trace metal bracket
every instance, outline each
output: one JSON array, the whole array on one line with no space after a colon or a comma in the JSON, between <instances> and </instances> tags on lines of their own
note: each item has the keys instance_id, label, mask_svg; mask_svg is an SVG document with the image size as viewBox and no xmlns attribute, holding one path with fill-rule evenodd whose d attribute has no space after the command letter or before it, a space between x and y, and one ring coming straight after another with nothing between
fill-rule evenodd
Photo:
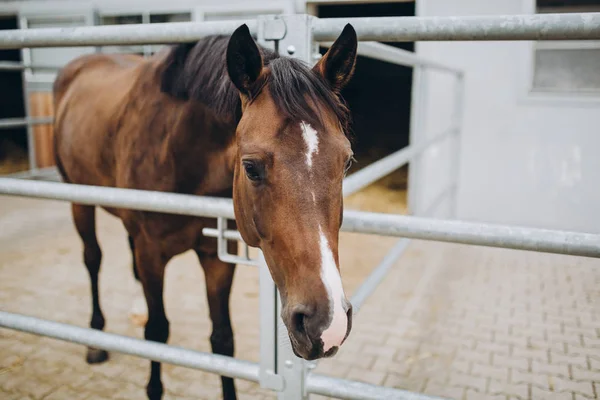
<instances>
[{"instance_id":1,"label":"metal bracket","mask_svg":"<svg viewBox=\"0 0 600 400\"><path fill-rule=\"evenodd\" d=\"M259 37L266 41L277 41L283 39L286 35L287 31L287 27L285 21L277 16L267 16L262 16L258 19L265 22L259 23Z\"/></svg>"},{"instance_id":2,"label":"metal bracket","mask_svg":"<svg viewBox=\"0 0 600 400\"><path fill-rule=\"evenodd\" d=\"M202 232L204 236L217 238L217 249L218 257L221 261L229 263L254 266L258 266L258 260L250 258L249 251L249 247L243 240L239 232L232 230L227 230L227 219L223 217L217 217L217 229L209 228L204 228ZM244 249L244 256L240 256L228 253L227 246L227 241L229 240L242 242Z\"/></svg>"}]
</instances>

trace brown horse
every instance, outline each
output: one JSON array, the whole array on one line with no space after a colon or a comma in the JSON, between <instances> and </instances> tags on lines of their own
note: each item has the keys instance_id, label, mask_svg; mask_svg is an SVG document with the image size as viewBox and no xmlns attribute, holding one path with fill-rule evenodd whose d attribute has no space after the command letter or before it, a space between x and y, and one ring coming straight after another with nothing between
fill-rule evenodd
<instances>
[{"instance_id":1,"label":"brown horse","mask_svg":"<svg viewBox=\"0 0 600 400\"><path fill-rule=\"evenodd\" d=\"M283 316L295 354L308 360L333 355L350 332L352 312L340 282L338 255L338 236L342 218L342 179L353 155L346 134L348 112L338 93L351 77L356 60L357 40L355 30L348 25L326 55L312 69L301 62L258 47L244 24L229 37L210 37L191 44L176 45L150 59L119 55L88 55L70 62L59 75L53 88L57 113L55 126L57 163L65 181L73 183L202 195L233 196L237 226L247 244L261 248L283 301ZM165 343L170 331L163 303L163 282L166 263L175 255L194 249L204 270L213 331L210 337L213 353L233 356L234 346L229 310L229 298L235 266L218 260L215 239L202 236L202 228L214 226L214 220L122 209L106 208L121 219L129 235L134 258L134 270L142 285L148 309L145 339ZM93 309L90 327L102 330L105 322L99 303L98 282L101 254L95 232L95 207L72 204L74 224L83 242L85 263L91 279ZM152 362L147 391L149 399L161 399L163 391L159 362ZM105 351L89 347L86 360L90 363L104 362L109 356ZM236 398L233 379L222 377L224 399Z\"/></svg>"}]
</instances>

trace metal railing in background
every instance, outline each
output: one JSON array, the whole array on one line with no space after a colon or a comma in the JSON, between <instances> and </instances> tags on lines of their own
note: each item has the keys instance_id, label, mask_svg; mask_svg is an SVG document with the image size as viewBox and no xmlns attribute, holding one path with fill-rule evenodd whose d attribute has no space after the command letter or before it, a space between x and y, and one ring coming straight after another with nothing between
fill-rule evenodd
<instances>
[{"instance_id":1,"label":"metal railing in background","mask_svg":"<svg viewBox=\"0 0 600 400\"><path fill-rule=\"evenodd\" d=\"M27 170L14 173L6 176L24 179L37 178L47 178L46 168L38 168L36 157L36 150L33 130L33 126L40 125L53 124L53 117L30 117L29 93L26 89L27 83L25 71L33 69L42 70L57 71L61 67L47 65L35 64L27 65L20 62L6 61L0 61L0 73L8 71L16 71L21 73L21 78L23 81L23 88L25 117L21 118L6 118L0 119L0 131L3 130L17 128L26 128L27 134L27 150L29 165Z\"/></svg>"},{"instance_id":2,"label":"metal railing in background","mask_svg":"<svg viewBox=\"0 0 600 400\"><path fill-rule=\"evenodd\" d=\"M264 260L259 251L261 344L259 365L229 358L120 336L0 311L0 326L142 357L200 369L220 374L259 382L262 387L277 391L280 398L288 400L305 399L311 393L351 399L434 399L430 396L319 375L312 372L314 365L297 358L291 352L281 321L277 322L281 304ZM354 24L361 40L407 41L424 40L513 40L600 39L600 14L583 14L434 18L383 18L319 19L307 16L262 17L249 23L250 28L262 42L275 42L283 49L294 49L294 56L309 62L314 62L316 42L333 41L347 22ZM398 243L355 293L352 300L358 310L406 248L409 238L595 257L600 257L600 235L430 219L417 217L346 210L342 230L346 231L402 237ZM0 194L62 200L79 203L217 218L234 218L232 200L167 193L0 178ZM240 21L120 26L14 31L0 31L0 48L75 46L119 44L150 44L191 41L208 34L228 33L240 25ZM424 140L415 140L422 132L423 98L416 95L413 99L414 123L411 127L411 146L377 162L344 180L345 195L357 191L418 156L429 144ZM360 45L363 53L420 67L416 70L413 94L423 92L427 82L423 77L424 69L437 67L426 60L374 44ZM239 240L239 232L225 230L222 225L220 230L205 233L216 234L221 239ZM460 107L456 107L452 130L460 130ZM457 103L462 105L462 90L457 90ZM443 67L447 72L453 68Z\"/></svg>"}]
</instances>

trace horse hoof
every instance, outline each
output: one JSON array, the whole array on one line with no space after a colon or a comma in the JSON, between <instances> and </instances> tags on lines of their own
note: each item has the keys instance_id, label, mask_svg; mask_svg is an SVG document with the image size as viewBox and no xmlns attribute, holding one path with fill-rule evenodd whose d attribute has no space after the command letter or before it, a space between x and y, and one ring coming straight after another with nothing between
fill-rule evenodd
<instances>
[{"instance_id":1,"label":"horse hoof","mask_svg":"<svg viewBox=\"0 0 600 400\"><path fill-rule=\"evenodd\" d=\"M104 362L108 360L108 352L104 350L92 348L88 348L87 357L86 355L86 360L88 364L96 364Z\"/></svg>"}]
</instances>

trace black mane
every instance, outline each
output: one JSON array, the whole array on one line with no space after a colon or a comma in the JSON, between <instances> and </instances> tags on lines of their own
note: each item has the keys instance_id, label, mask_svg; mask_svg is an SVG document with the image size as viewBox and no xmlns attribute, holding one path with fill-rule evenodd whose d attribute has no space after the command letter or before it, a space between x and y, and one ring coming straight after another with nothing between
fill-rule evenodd
<instances>
[{"instance_id":1,"label":"black mane","mask_svg":"<svg viewBox=\"0 0 600 400\"><path fill-rule=\"evenodd\" d=\"M161 90L181 99L189 99L201 102L211 109L221 120L237 124L241 116L241 102L238 91L229 78L226 65L226 52L230 36L212 36L201 39L197 43L175 45L171 47L165 61L165 68L162 74ZM264 63L269 72L261 82L257 82L250 97L255 99L264 87L268 87L269 92L276 105L285 117L295 120L301 120L318 126L323 124L321 110L324 106L336 115L346 132L350 114L342 100L333 92L327 83L304 63L299 60L280 56L274 52L260 47Z\"/></svg>"}]
</instances>

